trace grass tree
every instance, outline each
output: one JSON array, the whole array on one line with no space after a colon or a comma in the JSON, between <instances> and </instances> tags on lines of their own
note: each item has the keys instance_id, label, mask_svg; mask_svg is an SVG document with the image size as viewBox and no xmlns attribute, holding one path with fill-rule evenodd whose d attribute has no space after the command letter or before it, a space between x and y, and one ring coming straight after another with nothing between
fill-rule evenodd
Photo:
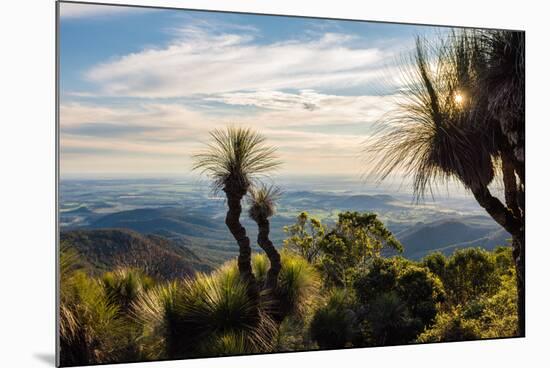
<instances>
[{"instance_id":1,"label":"grass tree","mask_svg":"<svg viewBox=\"0 0 550 368\"><path fill-rule=\"evenodd\" d=\"M241 277L248 283L251 290L256 288L251 266L251 252L250 241L245 230L240 221L242 210L241 201L250 188L254 179L259 175L266 174L277 167L281 163L277 160L275 148L267 145L263 136L248 128L234 127L229 127L222 130L216 129L209 134L211 139L204 151L193 156L195 162L193 168L209 176L215 189L223 191L226 195L228 208L225 223L238 244L239 248L238 266Z\"/></svg>"},{"instance_id":2,"label":"grass tree","mask_svg":"<svg viewBox=\"0 0 550 368\"><path fill-rule=\"evenodd\" d=\"M275 332L276 326L259 301L249 296L247 283L241 278L234 261L230 261L211 274L197 274L195 278L157 286L142 294L134 304L136 320L144 326L143 349L149 359L167 359L212 356L224 354L240 354L271 351L272 344L271 338Z\"/></svg>"},{"instance_id":3,"label":"grass tree","mask_svg":"<svg viewBox=\"0 0 550 368\"><path fill-rule=\"evenodd\" d=\"M524 249L523 178L524 167L523 156L524 145L523 82L523 36L514 32L484 31L475 33L464 32L450 35L446 41L431 47L421 40L417 40L416 51L411 61L412 66L404 71L404 85L398 98L396 110L385 118L381 129L369 143L365 151L374 162L370 173L382 181L395 172L413 178L413 190L419 199L431 190L433 184L457 181L470 191L478 202L494 220L512 235L518 280L519 312L520 316L519 333L524 334L523 309L523 255ZM505 204L492 193L489 186L501 171L505 189Z\"/></svg>"},{"instance_id":4,"label":"grass tree","mask_svg":"<svg viewBox=\"0 0 550 368\"><path fill-rule=\"evenodd\" d=\"M78 254L72 248L62 245L60 256L60 279L59 336L61 353L61 362L62 366L106 363L126 359L120 347L120 338L123 332L123 326L118 318L119 308L110 303L101 282L88 276L78 265L79 259Z\"/></svg>"},{"instance_id":5,"label":"grass tree","mask_svg":"<svg viewBox=\"0 0 550 368\"><path fill-rule=\"evenodd\" d=\"M249 191L249 216L258 224L258 236L257 240L259 245L265 252L270 262L270 267L267 273L265 283L265 289L270 290L275 290L277 286L278 276L281 269L281 258L279 253L269 238L270 228L269 218L275 213L275 202L280 196L280 192L279 188L262 184L259 188L252 187Z\"/></svg>"}]
</instances>

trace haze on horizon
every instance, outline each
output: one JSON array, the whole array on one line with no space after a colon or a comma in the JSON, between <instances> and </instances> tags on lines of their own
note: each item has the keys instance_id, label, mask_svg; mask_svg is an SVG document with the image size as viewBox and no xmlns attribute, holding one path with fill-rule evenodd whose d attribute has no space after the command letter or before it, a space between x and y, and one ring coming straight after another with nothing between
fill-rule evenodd
<instances>
[{"instance_id":1,"label":"haze on horizon","mask_svg":"<svg viewBox=\"0 0 550 368\"><path fill-rule=\"evenodd\" d=\"M276 146L283 164L278 176L312 175L337 176L360 178L369 165L361 156L362 143L373 131L373 126L391 107L398 87L396 59L413 48L416 36L430 37L436 34L435 27L192 11L129 8L125 7L60 3L60 172L62 177L104 175L125 176L146 176L151 173L169 176L189 175L191 168L191 157L208 138L209 131L229 124L252 127L266 136L270 144Z\"/></svg>"}]
</instances>

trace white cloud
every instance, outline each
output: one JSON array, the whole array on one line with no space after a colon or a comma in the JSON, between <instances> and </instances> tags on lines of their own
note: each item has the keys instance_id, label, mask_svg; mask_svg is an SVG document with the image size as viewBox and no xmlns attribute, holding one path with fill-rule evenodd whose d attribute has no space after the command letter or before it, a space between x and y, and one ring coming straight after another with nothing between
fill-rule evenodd
<instances>
[{"instance_id":1,"label":"white cloud","mask_svg":"<svg viewBox=\"0 0 550 368\"><path fill-rule=\"evenodd\" d=\"M180 103L161 103L146 100L136 104L105 106L71 103L61 105L61 140L63 167L83 172L100 171L102 164L106 167L149 172L177 170L181 173L190 173L191 155L201 149L203 143L209 139L208 132L215 128L222 128L230 124L249 126L257 130L267 138L269 143L277 147L284 164L281 172L290 174L319 173L328 174L343 173L358 175L364 171L364 162L360 161L361 144L368 134L369 127L386 109L392 97L368 96L334 96L306 90L295 94L270 91L260 91L256 93L230 94L218 97L225 103L238 105L242 104L260 106L260 110L244 114L232 108L222 115L216 109L212 115L208 109L194 110ZM315 106L312 110L304 108L303 103L309 103ZM136 163L143 158L141 167Z\"/></svg>"},{"instance_id":2,"label":"white cloud","mask_svg":"<svg viewBox=\"0 0 550 368\"><path fill-rule=\"evenodd\" d=\"M195 26L180 30L178 38L166 47L148 49L97 65L86 73L87 78L98 85L100 92L109 95L153 98L187 96L197 94L208 94L248 90L271 89L346 88L363 85L379 77L384 70L383 65L391 56L385 51L375 48L355 48L348 45L354 38L348 35L329 33L315 39L259 44L252 43L253 38L248 34L211 34Z\"/></svg>"},{"instance_id":3,"label":"white cloud","mask_svg":"<svg viewBox=\"0 0 550 368\"><path fill-rule=\"evenodd\" d=\"M109 16L143 12L143 9L133 7L108 5L73 3L60 3L60 17L65 19L70 18L78 18L102 16Z\"/></svg>"},{"instance_id":4,"label":"white cloud","mask_svg":"<svg viewBox=\"0 0 550 368\"><path fill-rule=\"evenodd\" d=\"M372 123L380 119L394 103L394 96L342 96L319 93L313 90L303 90L297 93L290 93L268 90L261 90L252 92L238 92L221 94L217 96L206 98L208 100L218 101L230 105L254 106L269 110L259 114L263 121L270 121L271 126L307 125L325 123L337 124L362 123Z\"/></svg>"},{"instance_id":5,"label":"white cloud","mask_svg":"<svg viewBox=\"0 0 550 368\"><path fill-rule=\"evenodd\" d=\"M62 166L68 170L84 172L118 170L123 171L154 172L158 171L188 173L191 167L191 154L200 149L201 143L206 141L210 130L233 124L252 127L265 135L269 142L277 147L285 164L281 172L293 174L330 174L343 173L358 175L364 171L364 163L359 159L361 146L373 123L392 106L393 96L374 96L338 95L320 91L366 86L388 74L387 61L392 58L391 52L375 48L357 47L353 36L328 32L311 38L266 44L254 44L255 29L234 29L235 33L224 33L215 27L193 24L173 32L176 38L166 47L151 48L97 65L86 72L86 78L98 85L97 94L118 97L140 97L118 104L103 105L86 91L81 97L98 104L66 103L61 104L61 124ZM178 98L177 102L161 98Z\"/></svg>"}]
</instances>

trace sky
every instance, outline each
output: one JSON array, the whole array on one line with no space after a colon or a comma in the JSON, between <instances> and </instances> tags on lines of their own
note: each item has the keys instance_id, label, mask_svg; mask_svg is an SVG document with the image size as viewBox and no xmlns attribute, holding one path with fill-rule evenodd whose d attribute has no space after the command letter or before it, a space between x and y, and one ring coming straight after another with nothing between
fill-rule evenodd
<instances>
[{"instance_id":1,"label":"sky","mask_svg":"<svg viewBox=\"0 0 550 368\"><path fill-rule=\"evenodd\" d=\"M231 125L251 127L265 136L269 144L277 147L282 164L278 175L315 175L359 177L368 169L369 162L362 153L363 142L374 132L374 127L393 106L399 83L399 60L413 49L416 36L432 37L440 31L432 27L289 17L60 3L60 170L61 176L113 175L117 176L186 175L191 173L191 156L201 150L211 130Z\"/></svg>"}]
</instances>

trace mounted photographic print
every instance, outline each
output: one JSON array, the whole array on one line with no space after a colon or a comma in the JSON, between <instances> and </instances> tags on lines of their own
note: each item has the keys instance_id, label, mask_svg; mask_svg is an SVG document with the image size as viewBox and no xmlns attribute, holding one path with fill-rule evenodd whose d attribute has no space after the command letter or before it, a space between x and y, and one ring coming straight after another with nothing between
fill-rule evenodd
<instances>
[{"instance_id":1,"label":"mounted photographic print","mask_svg":"<svg viewBox=\"0 0 550 368\"><path fill-rule=\"evenodd\" d=\"M518 31L133 6L63 2L57 2L58 224L58 365L67 366L166 360L490 339L525 336L525 185L524 32Z\"/></svg>"}]
</instances>

